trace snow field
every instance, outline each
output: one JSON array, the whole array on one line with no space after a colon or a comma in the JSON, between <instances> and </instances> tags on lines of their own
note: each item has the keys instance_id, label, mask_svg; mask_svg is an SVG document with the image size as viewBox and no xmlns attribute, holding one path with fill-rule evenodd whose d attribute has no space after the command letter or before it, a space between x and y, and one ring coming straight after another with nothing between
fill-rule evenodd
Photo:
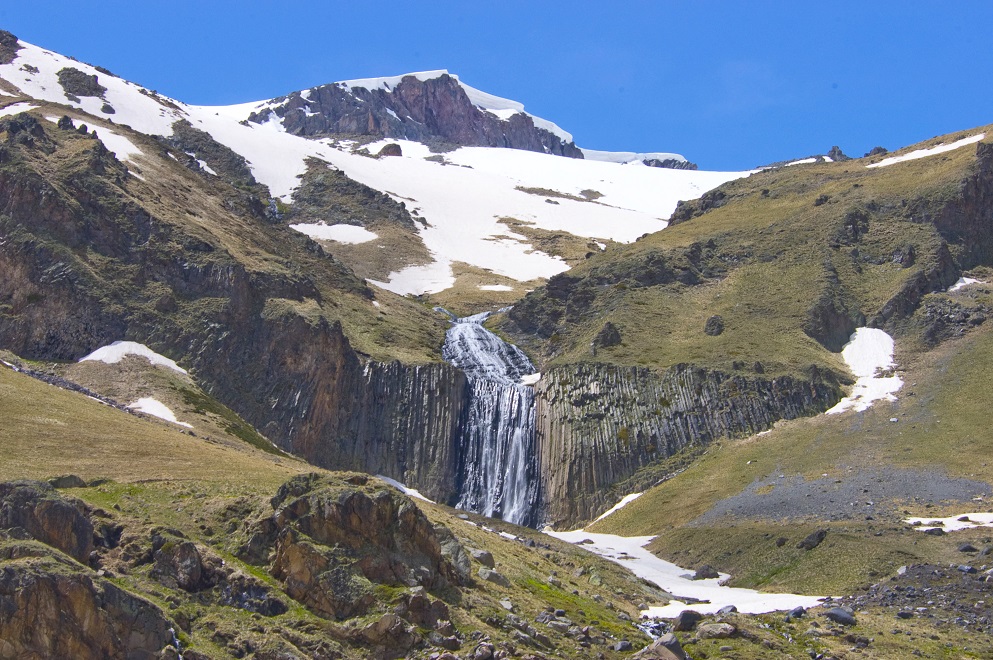
<instances>
[{"instance_id":1,"label":"snow field","mask_svg":"<svg viewBox=\"0 0 993 660\"><path fill-rule=\"evenodd\" d=\"M858 328L842 351L842 356L848 366L857 379L851 394L826 412L826 414L837 414L850 409L859 412L866 410L877 400L896 401L894 394L902 387L902 379L898 376L880 376L876 373L894 366L893 358L894 344L892 338L882 330L870 328Z\"/></svg>"},{"instance_id":2,"label":"snow field","mask_svg":"<svg viewBox=\"0 0 993 660\"><path fill-rule=\"evenodd\" d=\"M993 513L981 513L977 512L956 515L944 518L910 517L905 519L906 523L912 525L921 524L915 527L918 531L926 531L930 529L940 528L948 532L985 527L993 527Z\"/></svg>"},{"instance_id":3,"label":"snow field","mask_svg":"<svg viewBox=\"0 0 993 660\"><path fill-rule=\"evenodd\" d=\"M319 223L317 224L291 224L290 228L316 239L330 240L347 244L357 244L366 242L376 239L378 235L359 226L342 224L330 225Z\"/></svg>"},{"instance_id":4,"label":"snow field","mask_svg":"<svg viewBox=\"0 0 993 660\"><path fill-rule=\"evenodd\" d=\"M593 544L585 543L581 547L627 568L637 576L649 580L678 599L680 597L708 602L692 603L675 600L664 606L654 606L642 611L642 616L650 618L676 618L682 610L691 609L703 614L711 614L728 605L733 605L742 613L755 614L793 609L798 606L812 607L820 604L820 598L793 594L763 593L754 590L728 587L721 584L730 577L725 574L713 579L691 580L692 572L659 558L643 547L655 537L650 536L626 537L575 530L567 532L547 532L550 536L572 543L579 543L585 540L592 540Z\"/></svg>"}]
</instances>

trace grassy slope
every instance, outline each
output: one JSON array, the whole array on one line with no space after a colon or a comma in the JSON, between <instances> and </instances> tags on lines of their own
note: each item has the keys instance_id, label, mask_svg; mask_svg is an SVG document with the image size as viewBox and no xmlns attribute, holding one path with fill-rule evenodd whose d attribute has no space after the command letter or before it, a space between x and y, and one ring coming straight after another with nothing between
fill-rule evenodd
<instances>
[{"instance_id":1,"label":"grassy slope","mask_svg":"<svg viewBox=\"0 0 993 660\"><path fill-rule=\"evenodd\" d=\"M111 512L112 519L125 526L125 536L146 543L152 528L172 528L221 555L230 566L251 574L278 590L281 586L262 569L241 563L231 553L246 540L244 522L270 511L268 501L279 485L297 473L320 471L295 459L263 453L231 437L212 442L190 436L171 425L130 415L76 393L68 392L0 367L0 480L49 478L70 473L86 478L112 481L65 492ZM590 625L615 639L627 638L638 646L648 640L629 623L617 618L620 611L636 617L638 603L664 600L658 590L652 590L615 565L537 532L472 515L473 522L532 538L548 547L532 548L467 523L450 508L414 500L434 522L448 525L465 546L489 549L496 559L498 569L514 583L509 590L481 580L448 599L454 625L465 634L479 629L498 642L510 638L510 631L493 625L507 614L498 601L511 600L516 614L530 621L546 607L561 608L579 625ZM232 657L214 638L214 630L250 638L259 647L288 630L290 636L318 637L336 627L367 624L371 618L330 624L292 603L289 613L266 619L234 608L199 604L182 591L171 590L150 578L147 565L114 578L118 584L158 602L171 616L187 616L194 620L190 633L181 639L215 658ZM605 647L585 649L547 629L556 646L548 657L593 657ZM377 592L383 602L374 609L381 613L403 589L381 588ZM562 585L549 585L545 578L557 572ZM345 649L346 657L364 657L364 651ZM578 577L572 573L582 566L586 574ZM605 657L622 657L609 650Z\"/></svg>"},{"instance_id":2,"label":"grassy slope","mask_svg":"<svg viewBox=\"0 0 993 660\"><path fill-rule=\"evenodd\" d=\"M975 158L975 147L969 146L938 156L878 169L865 169L866 160L796 166L761 172L720 188L731 200L723 206L628 245L615 247L578 265L569 276L601 279L587 313L559 324L550 340L502 325L549 366L586 361L664 368L683 361L728 370L736 360L750 366L759 360L768 374L801 374L809 364L845 372L840 360L801 330L808 308L826 285L826 265L835 269L845 294L864 315L871 319L917 270L930 267L940 241L930 226L903 216L904 200L952 198ZM701 245L706 266L717 271L693 287L677 283L638 287L625 278L651 253L662 253L674 264L680 250ZM847 214L854 209L870 209L869 232L855 242L838 241ZM620 329L623 344L590 353L590 342L608 319ZM918 261L909 269L892 262L892 253L907 243L915 246ZM726 330L717 338L703 334L704 321L712 315L722 315Z\"/></svg>"}]
</instances>

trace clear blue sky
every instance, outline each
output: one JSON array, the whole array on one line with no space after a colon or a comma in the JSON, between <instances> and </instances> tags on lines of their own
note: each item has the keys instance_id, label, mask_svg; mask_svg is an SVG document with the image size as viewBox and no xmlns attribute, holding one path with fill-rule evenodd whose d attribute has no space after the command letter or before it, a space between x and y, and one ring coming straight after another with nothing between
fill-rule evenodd
<instances>
[{"instance_id":1,"label":"clear blue sky","mask_svg":"<svg viewBox=\"0 0 993 660\"><path fill-rule=\"evenodd\" d=\"M892 149L940 134L993 122L993 38L993 1L722 1L523 2L516 0L491 1L269 2L121 0L57 2L33 0L0 4L0 26L27 41L105 67L127 78L189 103L224 104L267 98L331 81L445 67L476 88L523 102L530 112L554 121L574 134L578 145L594 149L679 152L708 169L737 169L825 152L835 143L850 155L861 155L877 144Z\"/></svg>"}]
</instances>

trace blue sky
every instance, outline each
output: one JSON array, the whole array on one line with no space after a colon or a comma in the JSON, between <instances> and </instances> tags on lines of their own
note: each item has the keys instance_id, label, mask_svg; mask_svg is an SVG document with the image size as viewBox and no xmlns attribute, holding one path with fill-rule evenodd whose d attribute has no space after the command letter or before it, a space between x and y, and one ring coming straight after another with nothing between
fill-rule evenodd
<instances>
[{"instance_id":1,"label":"blue sky","mask_svg":"<svg viewBox=\"0 0 993 660\"><path fill-rule=\"evenodd\" d=\"M264 2L213 0L66 2L34 1L0 5L0 26L27 41L105 67L126 78L190 103L223 104L268 98L330 81L446 68L477 88L523 102L530 112L553 121L574 134L578 145L593 149L679 152L707 169L737 169L825 152L834 144L856 157L878 144L892 149L941 134L993 122L993 90L989 72L993 57L993 1L751 1L502 2Z\"/></svg>"}]
</instances>

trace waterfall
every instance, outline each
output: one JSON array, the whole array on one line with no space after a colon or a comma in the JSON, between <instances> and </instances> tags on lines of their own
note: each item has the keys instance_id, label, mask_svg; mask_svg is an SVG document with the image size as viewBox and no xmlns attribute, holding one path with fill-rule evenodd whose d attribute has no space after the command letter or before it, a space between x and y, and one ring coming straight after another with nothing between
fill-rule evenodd
<instances>
[{"instance_id":1,"label":"waterfall","mask_svg":"<svg viewBox=\"0 0 993 660\"><path fill-rule=\"evenodd\" d=\"M535 440L535 406L533 389L521 383L522 377L534 374L535 368L520 349L503 341L481 325L490 316L489 312L462 318L453 318L443 349L444 359L465 372L470 390L469 402L460 425L460 443L458 448L459 492L457 507L523 525L537 525L538 475Z\"/></svg>"}]
</instances>

